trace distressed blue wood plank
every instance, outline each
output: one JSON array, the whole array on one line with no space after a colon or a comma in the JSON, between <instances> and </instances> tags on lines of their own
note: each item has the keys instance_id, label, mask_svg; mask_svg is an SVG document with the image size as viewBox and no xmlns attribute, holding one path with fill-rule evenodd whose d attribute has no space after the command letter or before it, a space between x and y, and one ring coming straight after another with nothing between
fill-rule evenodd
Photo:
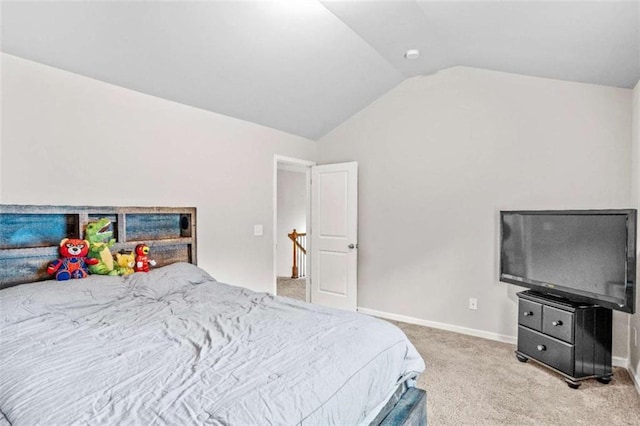
<instances>
[{"instance_id":1,"label":"distressed blue wood plank","mask_svg":"<svg viewBox=\"0 0 640 426\"><path fill-rule=\"evenodd\" d=\"M178 262L184 262L191 263L190 253L192 248L188 245L172 245L166 246L149 244L150 252L148 256L150 260L155 260L157 263L156 267L164 266Z\"/></svg>"},{"instance_id":2,"label":"distressed blue wood plank","mask_svg":"<svg viewBox=\"0 0 640 426\"><path fill-rule=\"evenodd\" d=\"M63 238L72 237L77 237L75 234L76 215L56 214L4 214L0 216L0 249L26 247L40 247L58 245Z\"/></svg>"},{"instance_id":3,"label":"distressed blue wood plank","mask_svg":"<svg viewBox=\"0 0 640 426\"><path fill-rule=\"evenodd\" d=\"M176 238L181 237L181 231L180 214L157 214L128 214L126 217L126 233L128 241L139 241Z\"/></svg>"},{"instance_id":4,"label":"distressed blue wood plank","mask_svg":"<svg viewBox=\"0 0 640 426\"><path fill-rule=\"evenodd\" d=\"M16 263L13 259L0 259L0 288L2 288L21 283L39 281L51 279L51 276L47 274L46 270L49 263L56 259L56 257L48 256L41 256L37 257L32 257L23 259Z\"/></svg>"},{"instance_id":5,"label":"distressed blue wood plank","mask_svg":"<svg viewBox=\"0 0 640 426\"><path fill-rule=\"evenodd\" d=\"M416 388L409 388L402 396L398 403L382 422L380 426L395 426L399 425L408 426L427 426L426 403L426 391Z\"/></svg>"}]
</instances>

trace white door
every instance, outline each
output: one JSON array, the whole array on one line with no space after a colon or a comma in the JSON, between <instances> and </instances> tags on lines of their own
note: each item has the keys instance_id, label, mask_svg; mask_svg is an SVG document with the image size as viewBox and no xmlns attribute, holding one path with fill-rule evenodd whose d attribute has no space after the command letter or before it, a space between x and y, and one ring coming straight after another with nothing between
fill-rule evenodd
<instances>
[{"instance_id":1,"label":"white door","mask_svg":"<svg viewBox=\"0 0 640 426\"><path fill-rule=\"evenodd\" d=\"M357 162L312 166L311 187L311 302L317 304L355 311L357 307L357 190Z\"/></svg>"}]
</instances>

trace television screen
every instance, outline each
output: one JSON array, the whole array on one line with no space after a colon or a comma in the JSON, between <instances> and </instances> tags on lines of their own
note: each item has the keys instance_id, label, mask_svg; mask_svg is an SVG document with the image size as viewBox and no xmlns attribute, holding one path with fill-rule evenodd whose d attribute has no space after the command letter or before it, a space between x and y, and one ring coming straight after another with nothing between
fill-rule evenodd
<instances>
[{"instance_id":1,"label":"television screen","mask_svg":"<svg viewBox=\"0 0 640 426\"><path fill-rule=\"evenodd\" d=\"M545 293L557 295L580 301L585 301L607 307L633 313L635 303L635 240L636 210L591 210L587 211L501 211L501 280L531 288Z\"/></svg>"}]
</instances>

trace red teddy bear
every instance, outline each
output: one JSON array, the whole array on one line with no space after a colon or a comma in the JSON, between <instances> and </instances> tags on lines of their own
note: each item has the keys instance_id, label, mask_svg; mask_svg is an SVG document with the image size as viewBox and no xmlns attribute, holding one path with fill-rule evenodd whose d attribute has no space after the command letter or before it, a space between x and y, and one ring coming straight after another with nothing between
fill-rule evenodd
<instances>
[{"instance_id":1,"label":"red teddy bear","mask_svg":"<svg viewBox=\"0 0 640 426\"><path fill-rule=\"evenodd\" d=\"M66 238L61 241L59 250L61 258L51 263L46 270L51 275L55 274L56 279L60 281L67 280L71 278L85 278L89 273L87 265L92 265L97 264L100 260L87 258L89 247L89 241L78 239L70 239Z\"/></svg>"}]
</instances>

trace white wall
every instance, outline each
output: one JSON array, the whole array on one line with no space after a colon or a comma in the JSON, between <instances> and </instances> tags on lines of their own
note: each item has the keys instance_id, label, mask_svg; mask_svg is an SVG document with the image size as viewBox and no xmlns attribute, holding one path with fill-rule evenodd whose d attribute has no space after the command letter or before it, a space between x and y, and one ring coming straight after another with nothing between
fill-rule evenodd
<instances>
[{"instance_id":1,"label":"white wall","mask_svg":"<svg viewBox=\"0 0 640 426\"><path fill-rule=\"evenodd\" d=\"M306 233L306 173L279 169L277 173L277 259L276 269L278 276L286 276L290 277L292 272L292 241L288 238L288 234L294 229L299 233Z\"/></svg>"},{"instance_id":2,"label":"white wall","mask_svg":"<svg viewBox=\"0 0 640 426\"><path fill-rule=\"evenodd\" d=\"M318 162L359 161L359 266L358 305L367 309L479 330L501 337L515 337L517 317L516 287L498 281L498 211L504 209L624 208L630 204L631 90L551 80L456 66L436 74L410 78L318 141ZM614 356L628 357L628 315L615 313ZM478 311L468 310L468 297L478 297Z\"/></svg>"},{"instance_id":3,"label":"white wall","mask_svg":"<svg viewBox=\"0 0 640 426\"><path fill-rule=\"evenodd\" d=\"M157 98L11 56L2 54L2 69L1 198L3 203L32 204L192 206L198 207L198 262L217 279L263 291L273 291L273 164L275 154L304 159L315 160L316 142L258 125ZM264 237L253 237L253 224L264 224Z\"/></svg>"},{"instance_id":4,"label":"white wall","mask_svg":"<svg viewBox=\"0 0 640 426\"><path fill-rule=\"evenodd\" d=\"M632 188L631 192L634 208L640 208L640 81L633 90L632 123L632 148L633 152L632 159L632 178L631 182ZM632 372L635 376L637 386L640 391L640 340L636 346L634 338L634 329L640 339L640 284L636 278L636 313L630 317L630 336L629 340L630 354L630 364ZM640 231L638 234L637 242L640 246ZM638 247L638 259L640 259L640 247ZM639 278L640 274L636 276Z\"/></svg>"},{"instance_id":5,"label":"white wall","mask_svg":"<svg viewBox=\"0 0 640 426\"><path fill-rule=\"evenodd\" d=\"M319 157L323 163L355 160L360 162L359 306L509 336L515 335L516 288L497 281L497 211L504 208L591 208L628 207L630 192L638 197L638 149L633 157L635 176L631 177L631 91L458 67L434 75L409 79L319 141ZM199 264L221 280L264 291L273 290L272 207L273 154L312 160L316 159L316 144L309 140L239 120L178 104L7 55L1 54L2 114L0 146L0 200L5 203L105 205L195 205L198 209ZM615 314L614 356L628 357L627 314ZM634 144L638 145L638 86L633 93ZM466 310L468 296L479 298L479 311ZM254 223L265 226L264 237L252 237ZM640 356L637 349L630 354L637 373ZM630 321L638 327L638 313Z\"/></svg>"}]
</instances>

